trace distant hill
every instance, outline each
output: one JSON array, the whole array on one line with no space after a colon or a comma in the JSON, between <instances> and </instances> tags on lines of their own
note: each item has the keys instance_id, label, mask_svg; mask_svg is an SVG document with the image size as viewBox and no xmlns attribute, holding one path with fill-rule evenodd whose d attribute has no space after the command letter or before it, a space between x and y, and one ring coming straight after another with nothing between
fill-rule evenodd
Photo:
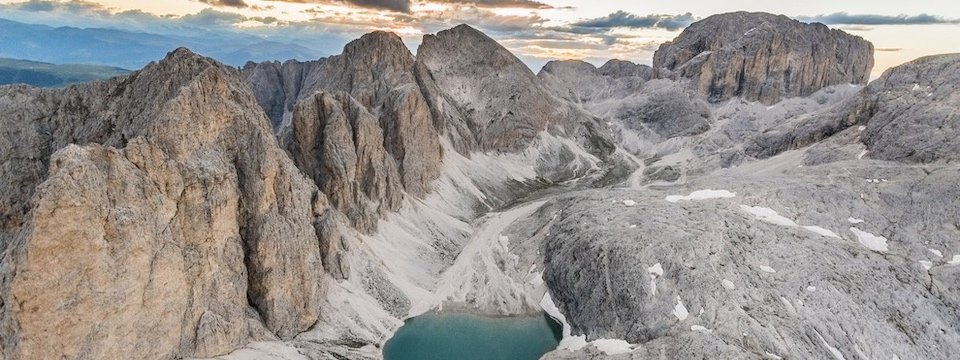
<instances>
[{"instance_id":1,"label":"distant hill","mask_svg":"<svg viewBox=\"0 0 960 360\"><path fill-rule=\"evenodd\" d=\"M34 61L0 58L0 85L21 83L39 87L61 87L73 84L109 78L129 74L129 70L115 67L92 65L70 64L60 65Z\"/></svg>"},{"instance_id":2,"label":"distant hill","mask_svg":"<svg viewBox=\"0 0 960 360\"><path fill-rule=\"evenodd\" d=\"M186 47L197 53L214 58L228 65L241 66L248 61L259 62L273 60L314 60L324 56L322 52L294 43L279 41L266 41L262 38L243 35L210 34L201 37L194 37L163 35L114 29L93 28L55 27L43 25L27 24L0 18L0 58L12 58L55 63L79 63L112 66L130 69L139 69L148 63L162 58L170 51L179 47Z\"/></svg>"}]
</instances>

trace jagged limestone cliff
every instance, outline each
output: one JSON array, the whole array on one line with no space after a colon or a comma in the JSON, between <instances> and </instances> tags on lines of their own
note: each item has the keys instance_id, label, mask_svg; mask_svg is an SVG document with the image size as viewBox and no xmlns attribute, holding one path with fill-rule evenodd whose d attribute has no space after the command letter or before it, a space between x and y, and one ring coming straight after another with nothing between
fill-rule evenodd
<instances>
[{"instance_id":1,"label":"jagged limestone cliff","mask_svg":"<svg viewBox=\"0 0 960 360\"><path fill-rule=\"evenodd\" d=\"M673 41L662 44L654 55L653 66L659 78L690 79L692 86L702 95L713 101L723 101L735 96L772 105L784 98L810 95L824 87L840 84L867 84L873 64L873 45L866 40L820 24L806 24L782 15L759 13L736 12L711 16L689 26Z\"/></svg>"},{"instance_id":2,"label":"jagged limestone cliff","mask_svg":"<svg viewBox=\"0 0 960 360\"><path fill-rule=\"evenodd\" d=\"M135 351L139 359L219 355L243 345L251 338L289 338L309 328L316 321L326 282L313 219L328 211L326 198L294 165L273 139L267 119L257 110L253 97L234 70L180 48L161 60L128 77L55 91L9 86L2 90L3 152L4 235L2 332L4 356L13 359L66 357L77 358L123 358Z\"/></svg>"}]
</instances>

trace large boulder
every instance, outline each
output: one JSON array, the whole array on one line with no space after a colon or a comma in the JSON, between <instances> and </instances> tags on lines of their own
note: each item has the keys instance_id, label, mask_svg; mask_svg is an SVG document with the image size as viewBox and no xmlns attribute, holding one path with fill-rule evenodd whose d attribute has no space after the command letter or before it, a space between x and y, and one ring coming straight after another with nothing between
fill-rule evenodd
<instances>
[{"instance_id":1,"label":"large boulder","mask_svg":"<svg viewBox=\"0 0 960 360\"><path fill-rule=\"evenodd\" d=\"M770 105L788 97L809 95L826 86L848 83L867 84L873 64L873 44L863 39L818 23L810 24L800 22L781 15L762 13L735 12L712 16L688 26L675 40L662 44L654 56L653 66L659 77L689 79L696 90L713 101L723 101L737 96Z\"/></svg>"}]
</instances>

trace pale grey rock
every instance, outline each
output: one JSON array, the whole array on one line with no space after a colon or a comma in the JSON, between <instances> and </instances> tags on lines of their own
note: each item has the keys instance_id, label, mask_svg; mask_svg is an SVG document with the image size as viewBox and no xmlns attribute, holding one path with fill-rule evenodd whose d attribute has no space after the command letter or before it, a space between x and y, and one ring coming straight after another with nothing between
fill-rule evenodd
<instances>
[{"instance_id":1,"label":"pale grey rock","mask_svg":"<svg viewBox=\"0 0 960 360\"><path fill-rule=\"evenodd\" d=\"M648 66L634 64L626 61L616 60L611 60L599 69L586 61L552 61L547 63L537 75L546 87L559 97L572 102L580 104L596 102L612 98L622 98L641 90L643 84L651 79L652 69Z\"/></svg>"},{"instance_id":2,"label":"pale grey rock","mask_svg":"<svg viewBox=\"0 0 960 360\"><path fill-rule=\"evenodd\" d=\"M616 59L612 59L603 64L598 70L602 75L617 78L639 78L640 80L647 81L652 79L654 74L653 68L647 65L638 64L628 61Z\"/></svg>"},{"instance_id":3,"label":"pale grey rock","mask_svg":"<svg viewBox=\"0 0 960 360\"><path fill-rule=\"evenodd\" d=\"M950 54L924 57L890 69L864 89L847 115L851 122L865 124L866 128L863 132L862 141L869 148L869 158L919 163L939 161L955 161L960 159L960 126L960 115L957 111L960 106L960 54Z\"/></svg>"},{"instance_id":4,"label":"pale grey rock","mask_svg":"<svg viewBox=\"0 0 960 360\"><path fill-rule=\"evenodd\" d=\"M559 97L577 104L586 111L605 120L612 125L614 139L618 137L622 145L632 152L641 152L640 145L627 140L623 131L617 131L624 126L629 133L634 133L643 141L656 143L673 137L695 135L708 131L711 113L707 103L698 95L677 82L661 79L649 80L649 67L613 59L600 69L581 61L551 61L537 75L547 88Z\"/></svg>"},{"instance_id":5,"label":"pale grey rock","mask_svg":"<svg viewBox=\"0 0 960 360\"><path fill-rule=\"evenodd\" d=\"M544 255L544 280L576 334L586 334L588 339L622 339L642 346L630 354L609 356L588 347L578 352L556 351L545 358L643 359L652 357L681 358L832 358L831 347L848 359L883 357L949 359L958 351L957 268L927 249L937 249L945 254L958 253L959 188L954 185L960 175L956 167L925 168L850 161L815 167L787 167L780 171L757 171L768 165L719 172L678 187L644 190L597 190L567 195L545 205L538 213L541 222L524 225L548 234L539 248ZM705 189L724 189L737 193L735 198L670 202L665 197ZM795 225L787 226L761 220L741 206L767 207ZM863 245L853 228L886 238L887 251L877 252ZM664 275L651 279L648 268L660 263ZM675 316L679 296L687 315ZM637 202L632 208L623 205L624 198ZM735 284L732 289L722 285L725 279ZM919 261L931 261L929 271ZM825 229L836 236L823 235Z\"/></svg>"},{"instance_id":6,"label":"pale grey rock","mask_svg":"<svg viewBox=\"0 0 960 360\"><path fill-rule=\"evenodd\" d=\"M710 110L705 102L697 96L685 90L675 82L662 80L657 80L646 84L643 92L623 103L613 118L630 129L639 131L648 130L665 139L681 136L688 136L703 133L709 129Z\"/></svg>"},{"instance_id":7,"label":"pale grey rock","mask_svg":"<svg viewBox=\"0 0 960 360\"><path fill-rule=\"evenodd\" d=\"M781 15L761 13L736 12L711 16L687 27L675 40L662 44L655 54L653 62L657 76L676 79L688 79L697 92L713 101L723 101L736 96L770 105L788 97L807 96L826 86L849 83L866 85L873 65L873 45L859 37L847 34L818 23L806 24Z\"/></svg>"},{"instance_id":8,"label":"pale grey rock","mask_svg":"<svg viewBox=\"0 0 960 360\"><path fill-rule=\"evenodd\" d=\"M433 120L430 110L418 87L412 83L396 88L389 93L384 107L384 112L379 121L384 133L384 146L397 162L399 171L402 177L404 189L414 196L423 197L429 192L431 182L439 176L442 156L439 135L434 127Z\"/></svg>"}]
</instances>

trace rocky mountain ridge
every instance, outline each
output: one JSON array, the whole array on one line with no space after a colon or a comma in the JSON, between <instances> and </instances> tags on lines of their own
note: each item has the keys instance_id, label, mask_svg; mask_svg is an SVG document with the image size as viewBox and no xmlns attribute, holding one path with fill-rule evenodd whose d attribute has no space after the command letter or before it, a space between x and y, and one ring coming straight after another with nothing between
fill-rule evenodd
<instances>
[{"instance_id":1,"label":"rocky mountain ridge","mask_svg":"<svg viewBox=\"0 0 960 360\"><path fill-rule=\"evenodd\" d=\"M376 359L381 345L406 318L444 307L502 316L554 310L562 315L567 338L547 358L645 358L653 356L724 358L852 358L857 357L948 358L957 351L956 312L959 226L954 107L959 58L952 54L920 59L891 70L863 89L856 77L806 83L801 91L766 92L719 80L710 86L734 97L720 104L684 79L656 78L663 70L614 60L599 68L580 62L553 62L536 75L494 40L466 25L427 36L414 57L395 34L371 33L345 46L344 54L316 61L250 64L239 71L181 49L129 76L60 90L0 86L0 250L0 349L6 358L158 358L206 357L245 358ZM769 15L736 13L705 20L668 47L677 54L699 52L686 41L694 33L719 45L729 41L727 32L701 33L695 29L736 20L781 22ZM754 50L824 34L817 25L791 25L788 35L742 35L736 42ZM869 72L872 63L860 53L869 46L830 32L852 46L835 61ZM719 74L726 62L710 60L699 69Z\"/></svg>"}]
</instances>

